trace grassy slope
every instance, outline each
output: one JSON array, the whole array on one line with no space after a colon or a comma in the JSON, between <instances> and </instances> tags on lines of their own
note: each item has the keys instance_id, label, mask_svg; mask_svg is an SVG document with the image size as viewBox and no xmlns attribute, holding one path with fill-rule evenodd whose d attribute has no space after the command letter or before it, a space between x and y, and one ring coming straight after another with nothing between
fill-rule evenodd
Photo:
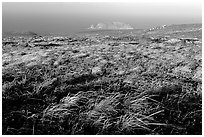
<instances>
[{"instance_id":1,"label":"grassy slope","mask_svg":"<svg viewBox=\"0 0 204 137\"><path fill-rule=\"evenodd\" d=\"M192 76L185 74L181 76L170 73L176 64L171 65L165 60L150 60L139 52L135 52L134 57L130 59L124 58L119 59L115 58L110 62L103 65L101 72L96 74L91 72L90 69L98 64L91 59L84 58L82 59L73 59L68 57L62 60L61 67L52 64L42 65L26 66L24 63L16 65L11 68L3 69L2 76L3 84L2 97L3 127L2 125L3 134L126 134L202 134L202 113L201 82L192 80ZM115 53L119 49L117 48L105 53L107 54L102 56L108 60L112 59L111 52ZM141 67L141 71L133 72L129 72L130 68ZM143 39L140 40L141 45L150 44ZM115 73L118 68L120 70L119 73ZM147 69L153 66L155 66L151 69ZM120 71L125 69L129 71Z\"/></svg>"}]
</instances>

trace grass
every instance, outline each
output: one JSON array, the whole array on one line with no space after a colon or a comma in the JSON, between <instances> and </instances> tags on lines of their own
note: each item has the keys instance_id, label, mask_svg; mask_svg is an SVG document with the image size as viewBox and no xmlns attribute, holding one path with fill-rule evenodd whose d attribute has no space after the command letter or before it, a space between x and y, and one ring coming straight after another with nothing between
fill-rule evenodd
<instances>
[{"instance_id":1,"label":"grass","mask_svg":"<svg viewBox=\"0 0 204 137\"><path fill-rule=\"evenodd\" d=\"M132 49L125 45L126 49L119 49L124 47L120 43L116 43L110 47L107 53L98 47L101 54L96 58L91 54L92 49L87 57L81 58L72 58L67 50L66 56L60 57L56 59L52 58L50 64L27 66L23 63L2 70L2 133L5 135L37 135L110 135L178 135L202 135L202 82L198 80L193 79L190 71L197 72L197 68L202 66L200 62L188 60L194 63L189 68L189 73L180 73L176 74L172 71L177 67L185 66L190 63L185 61L174 53L176 57L161 55L160 59L154 59L155 56L151 54L153 58L143 54L143 48L150 48L154 46L158 49L152 51L162 50L158 43L150 39L145 37L139 39L133 36L121 37L109 37L103 40L115 41L114 39L120 41L139 41L140 43L135 45L139 50ZM172 43L167 43L163 46L170 46L170 49L176 46L180 46ZM98 67L99 73L93 73L92 67ZM72 53L79 54L81 48L77 48L77 50L73 49ZM94 49L93 53L95 53L97 49ZM192 52L192 59L194 54ZM184 54L190 54L190 52Z\"/></svg>"},{"instance_id":2,"label":"grass","mask_svg":"<svg viewBox=\"0 0 204 137\"><path fill-rule=\"evenodd\" d=\"M182 88L180 92L169 93L162 95L155 92L148 93L144 91L154 90L153 84L164 81L165 76L158 78L153 82L152 76L148 75L142 75L134 85L123 83L123 76L118 77L96 76L88 73L84 74L78 74L70 75L69 70L65 69L67 72L62 75L58 72L54 73L56 68L50 68L50 66L36 66L28 68L22 65L12 69L3 71L3 92L2 96L3 110L3 134L201 134L202 120L202 108L201 104L202 100L201 96L192 83L180 82ZM173 82L166 79L167 82Z\"/></svg>"}]
</instances>

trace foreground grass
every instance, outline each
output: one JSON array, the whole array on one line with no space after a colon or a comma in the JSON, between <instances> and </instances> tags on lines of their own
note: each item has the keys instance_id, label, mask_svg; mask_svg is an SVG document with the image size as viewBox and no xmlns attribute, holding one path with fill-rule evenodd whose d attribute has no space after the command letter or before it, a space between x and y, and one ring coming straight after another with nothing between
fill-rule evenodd
<instances>
[{"instance_id":1,"label":"foreground grass","mask_svg":"<svg viewBox=\"0 0 204 137\"><path fill-rule=\"evenodd\" d=\"M68 67L61 70L52 66L40 66L26 67L22 64L11 69L3 70L3 78L2 108L3 112L2 119L3 127L2 125L3 134L91 134L177 134L202 134L202 99L198 85L191 81L185 81L178 78L173 78L164 73L159 75L138 75L136 82L133 84L125 83L125 75L115 76L111 76L110 74L96 75L86 72L80 72L72 74ZM155 88L157 84L161 86Z\"/></svg>"}]
</instances>

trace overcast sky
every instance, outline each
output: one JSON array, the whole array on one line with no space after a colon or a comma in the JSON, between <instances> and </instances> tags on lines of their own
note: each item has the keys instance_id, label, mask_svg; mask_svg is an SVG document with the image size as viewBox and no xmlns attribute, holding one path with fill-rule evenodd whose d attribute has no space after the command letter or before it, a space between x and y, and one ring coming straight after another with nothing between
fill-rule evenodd
<instances>
[{"instance_id":1,"label":"overcast sky","mask_svg":"<svg viewBox=\"0 0 204 137\"><path fill-rule=\"evenodd\" d=\"M47 32L60 32L64 33L75 32L83 30L84 28L88 28L91 24L96 24L100 22L108 22L117 21L127 23L136 28L147 28L152 26L156 26L166 24L179 24L198 23L202 23L202 4L194 2L195 3L175 3L177 2L169 3L129 3L86 3L88 2L80 3L55 3L51 2L41 3L43 2L35 3L24 3L20 2L16 3L5 3L4 1L2 8L2 27L3 32L10 31L24 31Z\"/></svg>"}]
</instances>

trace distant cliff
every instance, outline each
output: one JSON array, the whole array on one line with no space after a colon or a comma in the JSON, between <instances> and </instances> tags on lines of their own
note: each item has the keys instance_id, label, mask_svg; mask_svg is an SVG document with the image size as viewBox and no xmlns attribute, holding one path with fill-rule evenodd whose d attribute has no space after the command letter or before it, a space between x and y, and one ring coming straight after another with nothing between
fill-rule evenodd
<instances>
[{"instance_id":1,"label":"distant cliff","mask_svg":"<svg viewBox=\"0 0 204 137\"><path fill-rule=\"evenodd\" d=\"M110 22L108 23L99 23L96 25L94 27L93 23L88 29L108 29L112 30L117 29L133 29L133 27L131 25L120 22Z\"/></svg>"}]
</instances>

